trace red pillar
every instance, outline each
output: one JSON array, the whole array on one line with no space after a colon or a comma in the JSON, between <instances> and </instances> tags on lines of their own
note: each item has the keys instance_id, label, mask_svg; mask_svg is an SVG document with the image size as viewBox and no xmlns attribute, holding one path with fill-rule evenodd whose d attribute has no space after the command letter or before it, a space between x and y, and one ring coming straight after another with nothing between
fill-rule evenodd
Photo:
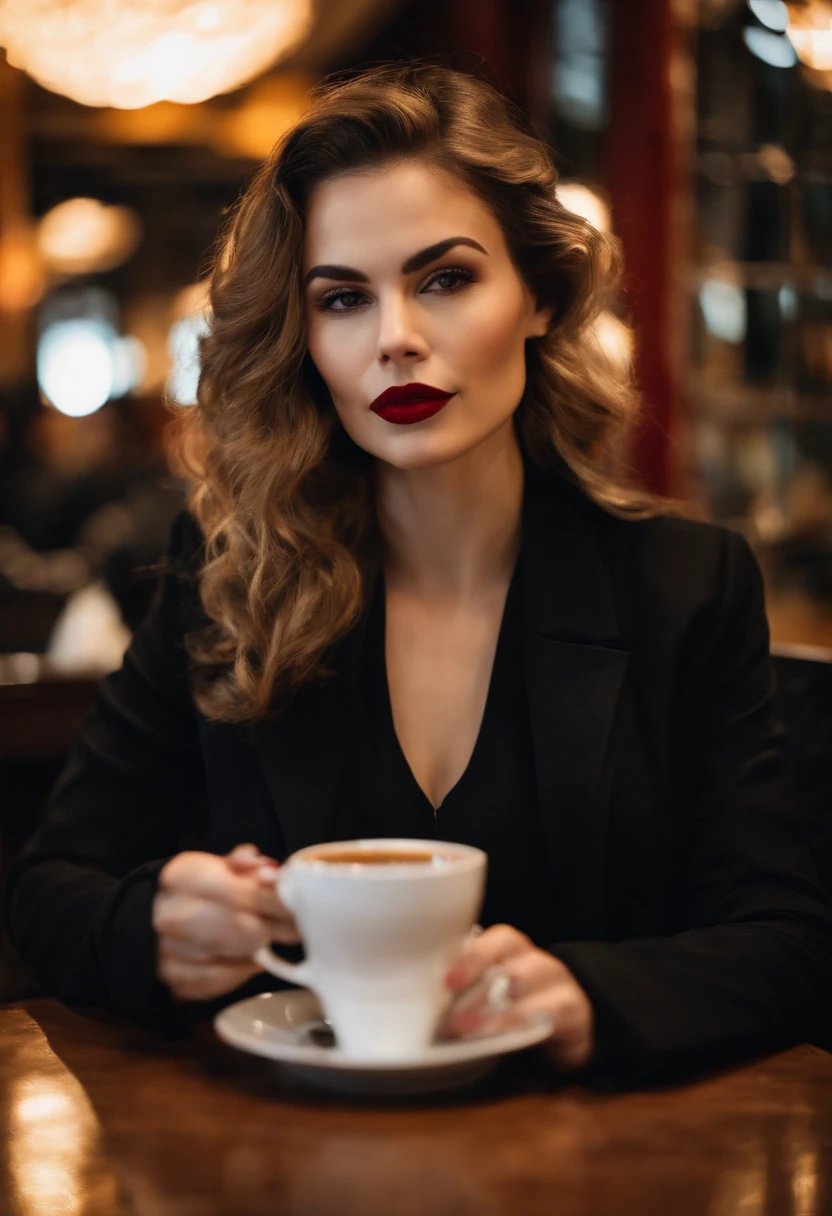
<instances>
[{"instance_id":1,"label":"red pillar","mask_svg":"<svg viewBox=\"0 0 832 1216\"><path fill-rule=\"evenodd\" d=\"M686 187L681 179L682 163L677 92L672 85L673 66L684 62L680 42L683 35L672 19L670 0L613 0L610 127L606 144L606 177L611 199L613 226L624 247L626 288L637 340L636 375L645 400L645 422L636 440L633 461L646 486L658 492L673 492L672 441L679 421L680 367L676 352L681 350L683 320L679 304L679 290L673 275L674 256L678 254L677 207Z\"/></svg>"},{"instance_id":2,"label":"red pillar","mask_svg":"<svg viewBox=\"0 0 832 1216\"><path fill-rule=\"evenodd\" d=\"M451 42L455 49L471 56L481 56L488 65L487 77L521 107L535 125L546 131L550 117L548 89L551 65L551 36L552 0L526 0L522 3L504 0L445 0Z\"/></svg>"}]
</instances>

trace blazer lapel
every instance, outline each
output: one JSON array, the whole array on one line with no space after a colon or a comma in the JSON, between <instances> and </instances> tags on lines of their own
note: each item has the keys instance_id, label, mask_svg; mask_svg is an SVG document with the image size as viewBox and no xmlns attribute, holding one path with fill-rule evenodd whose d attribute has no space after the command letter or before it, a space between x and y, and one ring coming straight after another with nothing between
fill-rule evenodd
<instances>
[{"instance_id":1,"label":"blazer lapel","mask_svg":"<svg viewBox=\"0 0 832 1216\"><path fill-rule=\"evenodd\" d=\"M334 673L327 681L304 688L286 713L275 719L255 739L254 744L280 823L288 853L330 839L338 783L345 763L354 715L351 711L357 695L360 660L366 628L366 615L338 647L330 664Z\"/></svg>"},{"instance_id":2,"label":"blazer lapel","mask_svg":"<svg viewBox=\"0 0 832 1216\"><path fill-rule=\"evenodd\" d=\"M620 642L611 586L599 551L598 528L591 505L569 501L573 491L553 489L527 493L524 521L525 632L527 692L540 808L569 937L597 939L604 935L604 863L610 774L607 756L613 722L628 660Z\"/></svg>"}]
</instances>

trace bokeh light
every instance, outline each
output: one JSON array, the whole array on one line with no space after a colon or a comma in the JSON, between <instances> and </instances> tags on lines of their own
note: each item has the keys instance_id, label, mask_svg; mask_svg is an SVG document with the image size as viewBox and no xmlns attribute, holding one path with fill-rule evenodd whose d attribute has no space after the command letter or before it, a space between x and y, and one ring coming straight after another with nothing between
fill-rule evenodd
<instances>
[{"instance_id":1,"label":"bokeh light","mask_svg":"<svg viewBox=\"0 0 832 1216\"><path fill-rule=\"evenodd\" d=\"M704 282L700 288L699 299L700 306L707 330L713 335L723 341L736 345L744 341L747 329L747 309L745 293L737 284L716 278Z\"/></svg>"},{"instance_id":2,"label":"bokeh light","mask_svg":"<svg viewBox=\"0 0 832 1216\"><path fill-rule=\"evenodd\" d=\"M45 215L39 224L37 240L40 252L47 266L58 273L79 274L108 271L123 263L136 249L141 238L141 227L137 215L127 207L108 206L93 198L77 197L58 204Z\"/></svg>"},{"instance_id":3,"label":"bokeh light","mask_svg":"<svg viewBox=\"0 0 832 1216\"><path fill-rule=\"evenodd\" d=\"M610 227L610 212L607 203L594 191L586 185L576 182L565 182L559 184L557 188L557 198L566 209L581 216L598 229L602 231L608 231Z\"/></svg>"},{"instance_id":4,"label":"bokeh light","mask_svg":"<svg viewBox=\"0 0 832 1216\"><path fill-rule=\"evenodd\" d=\"M773 31L781 34L786 31L789 21L789 14L787 6L784 0L748 0L748 7L761 24Z\"/></svg>"},{"instance_id":5,"label":"bokeh light","mask_svg":"<svg viewBox=\"0 0 832 1216\"><path fill-rule=\"evenodd\" d=\"M88 318L53 322L45 328L38 343L37 360L38 383L44 395L60 412L72 417L83 417L95 412L114 394L114 365L113 346L117 335L101 321Z\"/></svg>"},{"instance_id":6,"label":"bokeh light","mask_svg":"<svg viewBox=\"0 0 832 1216\"><path fill-rule=\"evenodd\" d=\"M790 19L788 35L801 62L814 71L824 73L832 73L832 3L828 0L815 0L814 3L799 5L795 4L790 7Z\"/></svg>"},{"instance_id":7,"label":"bokeh light","mask_svg":"<svg viewBox=\"0 0 832 1216\"><path fill-rule=\"evenodd\" d=\"M172 367L167 381L166 392L169 398L175 403L182 406L195 404L197 397L197 390L200 372L199 353L199 341L208 328L208 321L204 313L192 313L175 322L171 329L169 337L169 349L172 361Z\"/></svg>"},{"instance_id":8,"label":"bokeh light","mask_svg":"<svg viewBox=\"0 0 832 1216\"><path fill-rule=\"evenodd\" d=\"M793 68L797 62L797 56L793 45L789 38L766 29L754 27L746 27L742 34L744 42L751 53L768 65L779 68Z\"/></svg>"},{"instance_id":9,"label":"bokeh light","mask_svg":"<svg viewBox=\"0 0 832 1216\"><path fill-rule=\"evenodd\" d=\"M5 0L0 7L0 44L6 47L9 64L27 71L40 85L87 105L134 109L164 100L194 104L235 88L263 72L302 40L312 25L312 0L164 0L118 0L72 0Z\"/></svg>"}]
</instances>

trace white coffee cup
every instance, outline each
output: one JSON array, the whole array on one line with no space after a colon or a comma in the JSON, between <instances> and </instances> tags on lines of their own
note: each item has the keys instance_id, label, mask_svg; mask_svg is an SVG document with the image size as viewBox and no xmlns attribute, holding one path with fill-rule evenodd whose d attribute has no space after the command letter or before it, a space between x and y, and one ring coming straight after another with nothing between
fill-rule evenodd
<instances>
[{"instance_id":1,"label":"white coffee cup","mask_svg":"<svg viewBox=\"0 0 832 1216\"><path fill-rule=\"evenodd\" d=\"M406 839L368 839L313 846L294 853L278 873L277 894L296 919L306 953L305 962L293 965L264 947L254 953L256 963L281 979L313 989L334 1029L338 1047L347 1054L366 1059L407 1059L429 1045L450 999L444 980L448 965L461 949L483 903L487 858L482 850L455 843ZM388 853L413 854L415 859L384 864L361 861L360 853ZM329 861L325 858L349 852L357 856L357 860Z\"/></svg>"}]
</instances>

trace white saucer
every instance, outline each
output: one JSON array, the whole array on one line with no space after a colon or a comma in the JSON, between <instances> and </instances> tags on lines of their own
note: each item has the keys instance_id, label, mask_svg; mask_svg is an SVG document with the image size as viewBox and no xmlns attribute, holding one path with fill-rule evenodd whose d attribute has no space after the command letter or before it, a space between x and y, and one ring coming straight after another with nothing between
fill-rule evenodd
<instances>
[{"instance_id":1,"label":"white saucer","mask_svg":"<svg viewBox=\"0 0 832 1216\"><path fill-rule=\"evenodd\" d=\"M414 1057L403 1061L366 1060L346 1055L335 1046L319 1046L308 1035L321 1022L321 1009L315 994L305 988L266 993L237 1002L221 1011L213 1020L218 1037L237 1048L271 1059L307 1083L344 1092L386 1094L413 1094L449 1089L473 1082L492 1068L500 1056L539 1043L551 1035L554 1021L546 1015L537 1015L522 1025L497 1034L433 1044Z\"/></svg>"}]
</instances>

